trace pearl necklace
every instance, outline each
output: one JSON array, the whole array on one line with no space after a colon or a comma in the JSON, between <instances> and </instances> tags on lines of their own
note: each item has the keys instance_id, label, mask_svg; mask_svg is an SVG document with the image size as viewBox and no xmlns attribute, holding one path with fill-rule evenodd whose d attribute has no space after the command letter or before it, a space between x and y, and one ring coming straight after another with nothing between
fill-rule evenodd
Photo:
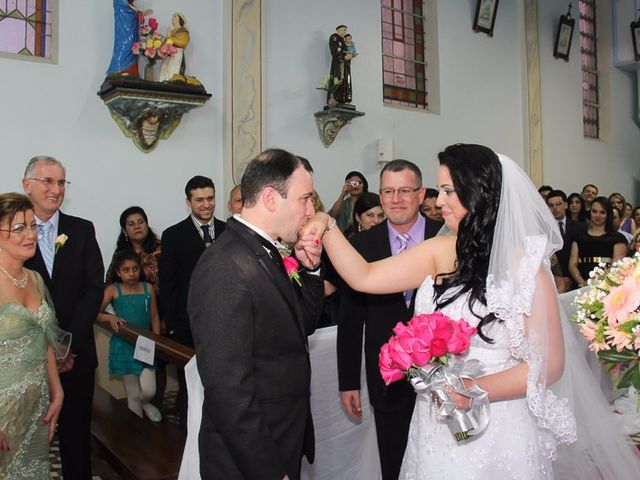
<instances>
[{"instance_id":1,"label":"pearl necklace","mask_svg":"<svg viewBox=\"0 0 640 480\"><path fill-rule=\"evenodd\" d=\"M0 271L2 271L12 282L16 287L22 289L26 288L26 287L28 283L28 277L26 272L24 273L24 277L20 280L19 280L11 275L7 270L0 265Z\"/></svg>"}]
</instances>

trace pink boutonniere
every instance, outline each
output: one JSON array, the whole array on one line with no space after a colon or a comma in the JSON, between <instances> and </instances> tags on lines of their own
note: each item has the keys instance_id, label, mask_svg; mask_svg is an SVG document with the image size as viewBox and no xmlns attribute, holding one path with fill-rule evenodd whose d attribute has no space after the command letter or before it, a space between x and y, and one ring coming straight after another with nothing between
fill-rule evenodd
<instances>
[{"instance_id":1,"label":"pink boutonniere","mask_svg":"<svg viewBox=\"0 0 640 480\"><path fill-rule=\"evenodd\" d=\"M282 258L282 259L285 270L288 275L289 279L296 282L298 286L302 286L301 279L299 273L299 264L296 258L292 256L286 256Z\"/></svg>"}]
</instances>

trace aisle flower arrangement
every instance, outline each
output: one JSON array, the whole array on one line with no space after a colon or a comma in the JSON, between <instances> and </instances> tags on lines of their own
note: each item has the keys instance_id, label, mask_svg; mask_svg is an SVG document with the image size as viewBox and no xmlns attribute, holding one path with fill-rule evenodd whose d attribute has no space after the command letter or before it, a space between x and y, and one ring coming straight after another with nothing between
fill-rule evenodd
<instances>
[{"instance_id":1,"label":"aisle flower arrangement","mask_svg":"<svg viewBox=\"0 0 640 480\"><path fill-rule=\"evenodd\" d=\"M589 343L589 347L605 364L609 371L613 371L619 377L618 388L626 388L630 386L640 389L640 251L632 257L626 257L612 264L609 268L597 267L591 272L585 291L578 294L574 302L577 307L576 313L571 319L580 326L580 331Z\"/></svg>"}]
</instances>

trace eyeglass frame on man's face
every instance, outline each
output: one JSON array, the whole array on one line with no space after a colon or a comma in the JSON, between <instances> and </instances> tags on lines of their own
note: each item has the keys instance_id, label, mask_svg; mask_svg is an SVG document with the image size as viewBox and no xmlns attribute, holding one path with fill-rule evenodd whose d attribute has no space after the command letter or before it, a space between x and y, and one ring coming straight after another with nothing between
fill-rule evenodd
<instances>
[{"instance_id":1,"label":"eyeglass frame on man's face","mask_svg":"<svg viewBox=\"0 0 640 480\"><path fill-rule=\"evenodd\" d=\"M422 187L410 188L412 187L401 187L399 188L383 188L379 189L379 193L381 197L388 198L392 198L397 192L400 197L407 197L414 193L418 192Z\"/></svg>"},{"instance_id":2,"label":"eyeglass frame on man's face","mask_svg":"<svg viewBox=\"0 0 640 480\"><path fill-rule=\"evenodd\" d=\"M20 224L15 227L11 229L0 229L0 231L7 232L11 234L14 234L19 237L23 237L27 234L27 230L36 233L38 232L38 225L34 223L31 226Z\"/></svg>"},{"instance_id":3,"label":"eyeglass frame on man's face","mask_svg":"<svg viewBox=\"0 0 640 480\"><path fill-rule=\"evenodd\" d=\"M65 179L59 179L57 180L51 177L25 177L29 180L33 180L38 181L50 188L57 184L57 186L61 188L65 188L67 186L71 183Z\"/></svg>"}]
</instances>

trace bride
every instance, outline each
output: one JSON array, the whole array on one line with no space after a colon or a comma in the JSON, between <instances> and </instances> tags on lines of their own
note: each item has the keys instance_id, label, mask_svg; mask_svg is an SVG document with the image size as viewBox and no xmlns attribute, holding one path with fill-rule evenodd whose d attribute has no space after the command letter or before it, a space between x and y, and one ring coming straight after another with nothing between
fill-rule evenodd
<instances>
[{"instance_id":1,"label":"bride","mask_svg":"<svg viewBox=\"0 0 640 480\"><path fill-rule=\"evenodd\" d=\"M437 206L441 206L446 225L456 235L436 237L393 257L368 265L341 235L332 218L319 212L306 226L303 233L319 236L336 270L354 289L377 295L417 288L416 314L440 310L455 319L463 318L478 328L466 358L478 358L485 366L485 374L464 384L468 389L474 383L487 392L491 403L491 417L488 429L478 436L457 444L446 425L438 422L428 396L418 395L400 478L409 479L446 478L462 474L463 478L486 479L500 478L543 479L556 478L596 478L615 479L640 478L640 461L635 450L626 442L586 366L559 306L547 260L563 243L556 223L528 177L512 160L483 146L459 144L448 147L439 156ZM458 409L469 408L467 397L451 393Z\"/></svg>"}]
</instances>

